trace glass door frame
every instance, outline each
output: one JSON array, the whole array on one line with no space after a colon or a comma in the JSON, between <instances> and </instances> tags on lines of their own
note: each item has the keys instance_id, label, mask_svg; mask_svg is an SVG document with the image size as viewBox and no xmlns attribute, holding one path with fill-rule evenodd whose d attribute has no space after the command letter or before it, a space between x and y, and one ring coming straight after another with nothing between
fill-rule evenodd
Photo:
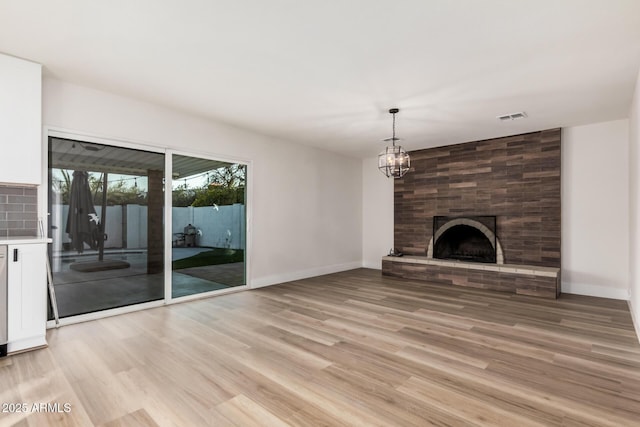
<instances>
[{"instance_id":1,"label":"glass door frame","mask_svg":"<svg viewBox=\"0 0 640 427\"><path fill-rule=\"evenodd\" d=\"M228 156L222 156L196 152L171 149L166 149L165 154L165 237L165 264L164 278L165 288L165 304L170 304L188 301L250 289L250 263L252 204L253 172L252 161ZM172 214L173 199L172 195L173 181L173 155L186 156L190 157L223 162L241 164L246 166L245 211L245 247L244 251L245 261L245 284L224 289L204 292L173 298L172 293Z\"/></svg>"},{"instance_id":2,"label":"glass door frame","mask_svg":"<svg viewBox=\"0 0 640 427\"><path fill-rule=\"evenodd\" d=\"M251 289L250 261L251 263L253 188L253 162L250 160L193 151L176 150L140 142L97 135L50 126L44 126L42 136L42 171L43 181L38 192L39 218L42 219L46 230L49 230L51 217L48 212L49 200L49 170L48 152L49 137L69 139L78 141L153 152L165 155L164 202L164 298L159 300L131 305L68 317L60 319L59 326L78 323L161 306ZM172 265L171 261L172 251L172 190L173 183L172 172L173 154L217 161L242 164L246 166L245 212L245 284L233 287L174 298L172 296ZM56 327L55 322L52 320L47 322L47 329Z\"/></svg>"}]
</instances>

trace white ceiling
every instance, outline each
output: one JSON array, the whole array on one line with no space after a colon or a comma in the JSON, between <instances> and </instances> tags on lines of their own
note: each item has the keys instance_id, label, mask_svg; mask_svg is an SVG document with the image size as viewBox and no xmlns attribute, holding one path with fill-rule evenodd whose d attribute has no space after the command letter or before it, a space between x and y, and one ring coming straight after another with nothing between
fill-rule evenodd
<instances>
[{"instance_id":1,"label":"white ceiling","mask_svg":"<svg viewBox=\"0 0 640 427\"><path fill-rule=\"evenodd\" d=\"M380 140L391 135L390 107L400 107L396 130L409 150L557 127L590 123L627 117L640 60L640 0L341 0L110 0L0 0L0 51L44 64L47 76L156 103L290 140L356 156L374 156L386 146ZM529 119L499 123L495 116L525 110Z\"/></svg>"}]
</instances>

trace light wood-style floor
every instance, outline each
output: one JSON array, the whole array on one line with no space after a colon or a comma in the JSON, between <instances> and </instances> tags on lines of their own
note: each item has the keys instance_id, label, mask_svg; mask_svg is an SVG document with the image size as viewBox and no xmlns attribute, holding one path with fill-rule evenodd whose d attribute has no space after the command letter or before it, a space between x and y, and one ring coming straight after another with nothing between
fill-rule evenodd
<instances>
[{"instance_id":1,"label":"light wood-style floor","mask_svg":"<svg viewBox=\"0 0 640 427\"><path fill-rule=\"evenodd\" d=\"M207 426L331 425L448 426L487 425L514 426L640 426L640 347L634 332L626 302L567 295L556 301L489 292L431 286L416 282L382 277L379 271L362 269L119 316L49 331L49 348L0 360L0 402L71 404L71 413L0 414L0 425L39 426Z\"/></svg>"}]
</instances>

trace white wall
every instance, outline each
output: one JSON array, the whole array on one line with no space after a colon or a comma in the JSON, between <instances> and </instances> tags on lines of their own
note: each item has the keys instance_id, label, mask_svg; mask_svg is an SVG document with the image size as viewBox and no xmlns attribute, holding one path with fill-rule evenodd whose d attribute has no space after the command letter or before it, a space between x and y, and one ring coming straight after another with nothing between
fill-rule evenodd
<instances>
[{"instance_id":1,"label":"white wall","mask_svg":"<svg viewBox=\"0 0 640 427\"><path fill-rule=\"evenodd\" d=\"M629 186L628 147L628 119L564 128L562 132L562 292L628 300L629 266L628 236L629 232L628 202Z\"/></svg>"},{"instance_id":2,"label":"white wall","mask_svg":"<svg viewBox=\"0 0 640 427\"><path fill-rule=\"evenodd\" d=\"M253 197L248 208L252 214L251 224L250 277L252 286L262 286L361 266L362 250L362 161L321 150L283 141L147 103L47 78L43 83L43 125L151 145L231 159L249 160L253 162L250 181L253 186Z\"/></svg>"},{"instance_id":3,"label":"white wall","mask_svg":"<svg viewBox=\"0 0 640 427\"><path fill-rule=\"evenodd\" d=\"M630 168L629 181L630 185L629 192L630 199L629 210L630 223L629 238L629 244L630 306L632 315L634 319L635 326L638 337L640 338L640 271L639 267L640 263L640 185L639 181L640 177L640 72L636 83L635 90L629 116L629 164Z\"/></svg>"},{"instance_id":4,"label":"white wall","mask_svg":"<svg viewBox=\"0 0 640 427\"><path fill-rule=\"evenodd\" d=\"M362 227L363 249L362 254L363 266L368 268L381 269L381 257L387 254L394 245L394 232L393 228L394 218L394 179L389 179L378 170L378 161L377 157L363 159L362 164L363 187L362 198L363 214Z\"/></svg>"}]
</instances>

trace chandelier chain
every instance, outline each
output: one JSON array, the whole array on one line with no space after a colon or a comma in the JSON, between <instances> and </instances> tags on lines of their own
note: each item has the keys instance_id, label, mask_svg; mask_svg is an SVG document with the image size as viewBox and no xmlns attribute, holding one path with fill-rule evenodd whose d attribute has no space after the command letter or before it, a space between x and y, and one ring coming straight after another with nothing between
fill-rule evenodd
<instances>
[{"instance_id":1,"label":"chandelier chain","mask_svg":"<svg viewBox=\"0 0 640 427\"><path fill-rule=\"evenodd\" d=\"M393 113L392 115L393 119L392 132L392 144L395 148L396 135L395 132L396 114L397 113Z\"/></svg>"}]
</instances>

